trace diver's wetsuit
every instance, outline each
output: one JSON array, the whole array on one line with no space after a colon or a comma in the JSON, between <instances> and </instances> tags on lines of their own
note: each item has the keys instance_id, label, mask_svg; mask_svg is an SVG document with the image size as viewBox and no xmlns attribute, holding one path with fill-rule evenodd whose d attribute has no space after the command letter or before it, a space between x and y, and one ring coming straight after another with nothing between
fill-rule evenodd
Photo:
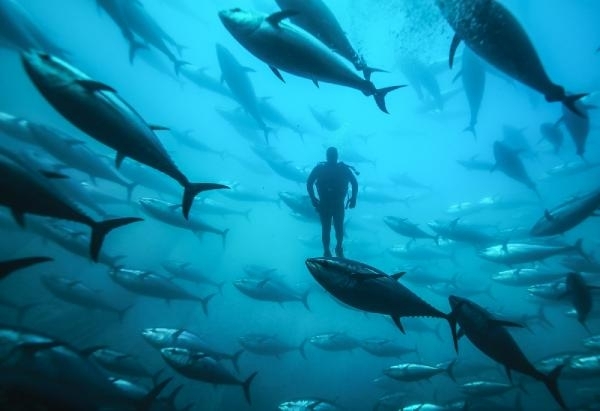
<instances>
[{"instance_id":1,"label":"diver's wetsuit","mask_svg":"<svg viewBox=\"0 0 600 411\"><path fill-rule=\"evenodd\" d=\"M337 242L335 251L337 256L343 257L343 250L342 246L343 238L343 226L345 210L345 206L344 202L348 189L349 182L352 187L352 193L349 203L351 208L355 206L358 189L358 184L356 179L350 168L345 164L341 162L324 162L318 164L312 171L307 180L307 187L308 193L320 216L322 228L322 239L325 256L331 256L330 247L330 235L332 220L334 228ZM317 199L315 195L314 188L315 182L319 198Z\"/></svg>"}]
</instances>

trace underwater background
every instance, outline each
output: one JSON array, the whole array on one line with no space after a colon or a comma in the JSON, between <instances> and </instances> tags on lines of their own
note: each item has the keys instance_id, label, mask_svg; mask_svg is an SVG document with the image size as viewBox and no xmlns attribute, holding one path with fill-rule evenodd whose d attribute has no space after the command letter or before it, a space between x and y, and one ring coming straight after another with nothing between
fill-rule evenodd
<instances>
[{"instance_id":1,"label":"underwater background","mask_svg":"<svg viewBox=\"0 0 600 411\"><path fill-rule=\"evenodd\" d=\"M400 282L442 312L449 312L448 295L463 295L492 312L522 319L532 316L525 329L508 329L531 362L560 354L594 355L581 341L600 332L597 296L585 327L566 313L573 308L570 299L537 298L527 284L512 286L492 278L503 270L534 267L553 274L558 282L570 271L582 271L564 264L574 253L510 266L480 258L481 244L447 240L427 225L434 221L471 225L502 242L530 241L528 230L549 210L575 195L600 188L599 111L589 108L589 132L584 158L579 157L564 125L564 144L557 150L541 136L540 125L559 121L565 109L486 64L485 87L475 134L465 130L471 114L459 74L464 46L459 47L453 70L448 67L448 51L454 33L433 0L325 0L354 46L370 65L386 71L371 76L377 86L408 85L387 95L388 115L356 90L283 73L285 84L230 35L218 18L218 11L235 7L271 13L280 9L274 0L140 0L144 8L181 48L180 71L154 46L138 50L131 64L129 45L113 20L92 0L18 0L40 30L64 51L63 58L92 78L109 85L148 122L171 129L156 132L161 144L190 180L224 183L232 189L202 192L189 213L210 225L213 232L170 226L146 213L140 199L152 198L179 204L182 190L175 181L147 167L143 178L130 157L125 159L119 172L123 179L137 183L129 201L124 187L68 167L58 169L77 182L84 181L108 197L94 200L103 213L81 205L93 217L139 216L145 221L109 233L101 251L114 257L95 263L60 246L38 226L50 223L27 214L25 230L16 224L7 208L0 209L0 260L37 255L53 257L54 261L20 271L0 281L0 318L4 328L22 326L82 349L102 346L135 356L152 374L164 368L160 378L175 377L163 395L184 384L176 399L177 410L193 403L194 410L276 410L280 404L297 399L326 399L308 409L342 409L346 410L395 409L423 403L445 404L466 399L460 384L481 380L508 383L504 370L463 338L457 358L448 324L442 319L402 319L407 333L403 335L387 316L361 312L340 304L311 277L304 260L322 255L319 219L293 211L284 199L306 195L305 178L331 145L339 148L340 160L358 169L359 194L356 209L346 211L345 256L389 273L406 272ZM584 104L599 106L600 74L600 3L590 0L502 0L530 37L550 77L570 91L590 93ZM261 356L246 349L239 359L239 373L224 359L222 364L241 381L258 371L250 387L252 405L248 404L240 387L194 381L174 371L141 333L148 328L184 329L199 336L219 352L232 354L243 348L239 338L254 334L278 338L291 347L288 353ZM9 44L0 49L0 112L63 130L113 167L114 150L89 137L55 111L28 78L17 50ZM285 120L263 116L270 130L267 143L263 131L229 94L221 76L215 45L224 45L247 71L257 98L277 109ZM151 297L130 292L110 278L109 271L124 268L148 271L164 275L196 297L210 297L205 314L201 302ZM526 411L560 409L541 383L516 375L514 388L484 401L481 409L515 409L515 395ZM572 409L599 409L600 353L596 345L596 365L588 375L558 378L561 393ZM123 316L62 301L43 284L46 276L66 277L97 292L117 310L130 307ZM513 141L538 194L493 168L495 140ZM385 377L384 369L402 363L437 365L456 359L453 379L443 374L410 383ZM590 267L600 247L598 219L591 217L551 243L571 245L581 238ZM235 283L244 278L284 284L293 301L280 303L249 298ZM33 149L49 163L62 163L37 144L27 144L2 124L0 130L2 148L16 153ZM369 338L389 339L408 350L400 356L376 357L360 347ZM388 216L409 219L432 237L413 240L392 230L383 219ZM205 277L196 282L179 279L164 268L167 261L186 263ZM349 347L334 351L321 349L315 336L329 333L350 337ZM212 91L191 79L196 70L214 80ZM597 271L584 273L589 284L600 285ZM469 159L488 163L470 169L458 163ZM152 378L129 378L149 390ZM418 85L424 70L436 84ZM579 168L572 173L555 171L565 163ZM88 233L84 227L61 221L62 226ZM469 409L476 409L479 399L469 399ZM540 306L547 321L540 322ZM25 312L17 308L31 304Z\"/></svg>"}]
</instances>

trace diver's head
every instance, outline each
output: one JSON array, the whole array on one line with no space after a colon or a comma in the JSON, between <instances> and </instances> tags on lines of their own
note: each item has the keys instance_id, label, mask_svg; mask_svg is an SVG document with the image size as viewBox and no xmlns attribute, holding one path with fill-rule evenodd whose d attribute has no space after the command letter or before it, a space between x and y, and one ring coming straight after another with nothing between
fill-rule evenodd
<instances>
[{"instance_id":1,"label":"diver's head","mask_svg":"<svg viewBox=\"0 0 600 411\"><path fill-rule=\"evenodd\" d=\"M334 164L337 163L338 157L338 152L336 148L334 147L329 147L326 152L327 162L330 163Z\"/></svg>"}]
</instances>

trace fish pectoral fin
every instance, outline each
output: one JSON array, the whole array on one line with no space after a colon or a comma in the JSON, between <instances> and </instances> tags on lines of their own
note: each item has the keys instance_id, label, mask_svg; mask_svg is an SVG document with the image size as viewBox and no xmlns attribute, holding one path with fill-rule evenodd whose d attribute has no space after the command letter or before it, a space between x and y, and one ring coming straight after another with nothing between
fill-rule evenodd
<instances>
[{"instance_id":1,"label":"fish pectoral fin","mask_svg":"<svg viewBox=\"0 0 600 411\"><path fill-rule=\"evenodd\" d=\"M74 81L79 85L83 87L86 91L91 92L102 91L106 91L116 93L116 90L110 86L100 82L92 80L81 79Z\"/></svg>"},{"instance_id":2,"label":"fish pectoral fin","mask_svg":"<svg viewBox=\"0 0 600 411\"><path fill-rule=\"evenodd\" d=\"M402 324L401 325L400 317L398 316L393 316L391 317L394 323L400 331L404 334L405 334L405 330Z\"/></svg>"},{"instance_id":3,"label":"fish pectoral fin","mask_svg":"<svg viewBox=\"0 0 600 411\"><path fill-rule=\"evenodd\" d=\"M506 320L496 319L490 319L489 322L492 325L509 327L524 328L526 327L522 324L515 322Z\"/></svg>"},{"instance_id":4,"label":"fish pectoral fin","mask_svg":"<svg viewBox=\"0 0 600 411\"><path fill-rule=\"evenodd\" d=\"M153 124L148 124L149 128L154 131L170 131L170 129L169 127Z\"/></svg>"},{"instance_id":5,"label":"fish pectoral fin","mask_svg":"<svg viewBox=\"0 0 600 411\"><path fill-rule=\"evenodd\" d=\"M116 153L115 162L116 168L119 169L123 161L126 157L123 153L119 152Z\"/></svg>"},{"instance_id":6,"label":"fish pectoral fin","mask_svg":"<svg viewBox=\"0 0 600 411\"><path fill-rule=\"evenodd\" d=\"M21 228L25 228L25 221L24 212L21 211L14 208L11 208L11 213L13 217L16 222Z\"/></svg>"},{"instance_id":7,"label":"fish pectoral fin","mask_svg":"<svg viewBox=\"0 0 600 411\"><path fill-rule=\"evenodd\" d=\"M290 18L299 14L299 12L292 10L281 10L283 11L276 12L270 15L266 18L266 21L270 24L275 27L278 27L281 21L285 19Z\"/></svg>"},{"instance_id":8,"label":"fish pectoral fin","mask_svg":"<svg viewBox=\"0 0 600 411\"><path fill-rule=\"evenodd\" d=\"M406 272L399 272L391 275L389 276L395 280L398 280L406 274Z\"/></svg>"},{"instance_id":9,"label":"fish pectoral fin","mask_svg":"<svg viewBox=\"0 0 600 411\"><path fill-rule=\"evenodd\" d=\"M255 73L256 71L256 70L250 67L243 66L241 67L244 72L249 73Z\"/></svg>"},{"instance_id":10,"label":"fish pectoral fin","mask_svg":"<svg viewBox=\"0 0 600 411\"><path fill-rule=\"evenodd\" d=\"M461 41L461 39L457 33L456 32L452 40L449 53L449 67L452 68L453 66L455 53Z\"/></svg>"},{"instance_id":11,"label":"fish pectoral fin","mask_svg":"<svg viewBox=\"0 0 600 411\"><path fill-rule=\"evenodd\" d=\"M269 67L274 74L283 82L285 83L285 80L279 70L275 67L271 65Z\"/></svg>"},{"instance_id":12,"label":"fish pectoral fin","mask_svg":"<svg viewBox=\"0 0 600 411\"><path fill-rule=\"evenodd\" d=\"M77 280L74 280L72 281L67 284L69 288L72 288L80 284L81 284L81 282Z\"/></svg>"},{"instance_id":13,"label":"fish pectoral fin","mask_svg":"<svg viewBox=\"0 0 600 411\"><path fill-rule=\"evenodd\" d=\"M266 279L265 279L261 281L257 284L257 286L262 288L263 287L266 285L269 280L268 278Z\"/></svg>"},{"instance_id":14,"label":"fish pectoral fin","mask_svg":"<svg viewBox=\"0 0 600 411\"><path fill-rule=\"evenodd\" d=\"M555 219L556 218L552 215L550 211L546 209L545 211L544 209L544 217L549 221L554 221Z\"/></svg>"}]
</instances>

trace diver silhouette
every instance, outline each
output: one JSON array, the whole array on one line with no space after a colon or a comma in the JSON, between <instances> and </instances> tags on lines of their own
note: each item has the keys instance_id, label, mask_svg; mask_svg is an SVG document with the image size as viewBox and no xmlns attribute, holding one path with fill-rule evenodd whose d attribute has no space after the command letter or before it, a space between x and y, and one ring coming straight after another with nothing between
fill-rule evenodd
<instances>
[{"instance_id":1,"label":"diver silhouette","mask_svg":"<svg viewBox=\"0 0 600 411\"><path fill-rule=\"evenodd\" d=\"M343 226L346 207L353 209L356 205L358 186L354 173L358 174L352 167L338 161L338 150L334 147L329 147L326 152L327 161L317 164L310 174L307 180L307 190L313 205L319 213L322 227L322 240L325 257L331 257L330 244L330 236L332 220L336 238L335 256L344 257L342 241L344 234ZM352 186L351 196L345 205L344 203L348 190L348 183ZM316 183L318 199L315 195L314 187Z\"/></svg>"}]
</instances>

